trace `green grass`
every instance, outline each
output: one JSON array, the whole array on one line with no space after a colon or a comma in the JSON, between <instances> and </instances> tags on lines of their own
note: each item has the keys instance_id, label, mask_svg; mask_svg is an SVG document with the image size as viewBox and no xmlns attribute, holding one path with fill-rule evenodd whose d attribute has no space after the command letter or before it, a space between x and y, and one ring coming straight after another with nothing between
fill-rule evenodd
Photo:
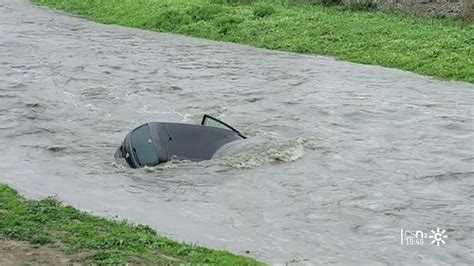
<instances>
[{"instance_id":1,"label":"green grass","mask_svg":"<svg viewBox=\"0 0 474 266\"><path fill-rule=\"evenodd\" d=\"M171 32L203 38L247 44L259 47L302 53L330 55L338 59L367 64L373 64L402 69L442 78L474 82L474 25L459 18L417 17L402 13L376 11L364 6L354 7L330 6L303 4L281 4L282 1L218 0L33 0L33 2L87 17L102 23L115 24L163 32ZM250 4L231 4L227 2L254 2Z\"/></svg>"},{"instance_id":2,"label":"green grass","mask_svg":"<svg viewBox=\"0 0 474 266\"><path fill-rule=\"evenodd\" d=\"M208 264L231 265L259 265L262 264L250 258L234 255L225 251L219 251L184 243L180 243L159 235L148 226L130 224L125 221L119 222L91 215L77 210L69 206L65 206L53 198L47 198L37 201L26 200L19 196L17 192L5 185L0 185L0 238L27 241L36 245L45 245L51 243L60 244L66 254L83 254L79 262L88 264L92 263L123 264L127 262L153 264Z\"/></svg>"}]
</instances>

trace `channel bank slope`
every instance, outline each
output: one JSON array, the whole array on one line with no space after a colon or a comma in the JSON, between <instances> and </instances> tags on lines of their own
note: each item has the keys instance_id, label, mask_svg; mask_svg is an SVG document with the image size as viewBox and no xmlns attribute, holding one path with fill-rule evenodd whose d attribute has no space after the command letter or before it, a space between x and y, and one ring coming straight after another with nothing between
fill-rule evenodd
<instances>
[{"instance_id":1,"label":"channel bank slope","mask_svg":"<svg viewBox=\"0 0 474 266\"><path fill-rule=\"evenodd\" d=\"M0 168L1 182L9 184L31 198L55 195L62 201L82 209L151 225L161 233L183 240L243 253L271 262L302 260L324 263L410 262L415 263L468 263L474 261L474 211L472 207L474 186L473 84L441 81L402 71L337 61L330 58L270 51L244 46L93 23L79 18L37 7L25 1L0 1ZM132 170L113 162L113 152L128 131L143 122L156 120L167 121L198 122L203 112L218 116L249 135L251 145L242 150L210 162L198 163L172 163L156 169ZM437 247L427 241L421 246L400 246L400 229L431 231L437 227L447 230L447 244Z\"/></svg>"}]
</instances>

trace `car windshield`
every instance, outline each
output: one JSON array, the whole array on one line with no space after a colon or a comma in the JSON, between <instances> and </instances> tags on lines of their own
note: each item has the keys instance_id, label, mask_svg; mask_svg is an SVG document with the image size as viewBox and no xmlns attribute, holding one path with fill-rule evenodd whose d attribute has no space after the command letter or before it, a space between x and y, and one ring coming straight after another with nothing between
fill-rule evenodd
<instances>
[{"instance_id":1,"label":"car windshield","mask_svg":"<svg viewBox=\"0 0 474 266\"><path fill-rule=\"evenodd\" d=\"M131 137L131 142L133 149L134 156L138 162L140 166L150 166L154 165L158 163L158 159L154 151L154 146L150 134L149 125L144 125L134 130L134 131Z\"/></svg>"}]
</instances>

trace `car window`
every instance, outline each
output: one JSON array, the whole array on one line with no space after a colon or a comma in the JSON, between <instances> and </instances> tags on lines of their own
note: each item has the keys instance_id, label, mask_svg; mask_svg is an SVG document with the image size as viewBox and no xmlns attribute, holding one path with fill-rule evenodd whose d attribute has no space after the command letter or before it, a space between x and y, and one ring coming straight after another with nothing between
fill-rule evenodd
<instances>
[{"instance_id":1,"label":"car window","mask_svg":"<svg viewBox=\"0 0 474 266\"><path fill-rule=\"evenodd\" d=\"M131 142L133 151L136 158L141 166L150 166L154 165L158 163L158 159L154 151L154 147L153 142L150 135L150 131L148 125L144 125L140 127L133 131L131 138Z\"/></svg>"},{"instance_id":2,"label":"car window","mask_svg":"<svg viewBox=\"0 0 474 266\"><path fill-rule=\"evenodd\" d=\"M224 123L212 117L205 115L201 124L207 126L220 128L232 131L234 131L233 128L232 128Z\"/></svg>"},{"instance_id":3,"label":"car window","mask_svg":"<svg viewBox=\"0 0 474 266\"><path fill-rule=\"evenodd\" d=\"M212 127L214 127L224 129L235 132L236 133L243 138L247 138L244 136L238 131L232 127L225 123L215 118L205 114L201 122L201 125Z\"/></svg>"}]
</instances>

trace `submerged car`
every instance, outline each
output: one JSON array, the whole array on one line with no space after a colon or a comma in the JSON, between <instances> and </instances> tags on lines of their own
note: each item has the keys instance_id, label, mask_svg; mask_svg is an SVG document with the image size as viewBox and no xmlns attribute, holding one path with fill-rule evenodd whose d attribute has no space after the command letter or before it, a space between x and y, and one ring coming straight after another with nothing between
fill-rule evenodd
<instances>
[{"instance_id":1,"label":"submerged car","mask_svg":"<svg viewBox=\"0 0 474 266\"><path fill-rule=\"evenodd\" d=\"M124 158L129 166L133 168L138 168L148 166L154 166L168 161L172 159L198 161L209 160L224 145L230 142L246 139L240 132L227 124L215 118L208 115L204 115L200 125L187 124L181 123L153 122L144 124L136 128L127 134L122 144L117 150L115 154L115 158Z\"/></svg>"}]
</instances>

